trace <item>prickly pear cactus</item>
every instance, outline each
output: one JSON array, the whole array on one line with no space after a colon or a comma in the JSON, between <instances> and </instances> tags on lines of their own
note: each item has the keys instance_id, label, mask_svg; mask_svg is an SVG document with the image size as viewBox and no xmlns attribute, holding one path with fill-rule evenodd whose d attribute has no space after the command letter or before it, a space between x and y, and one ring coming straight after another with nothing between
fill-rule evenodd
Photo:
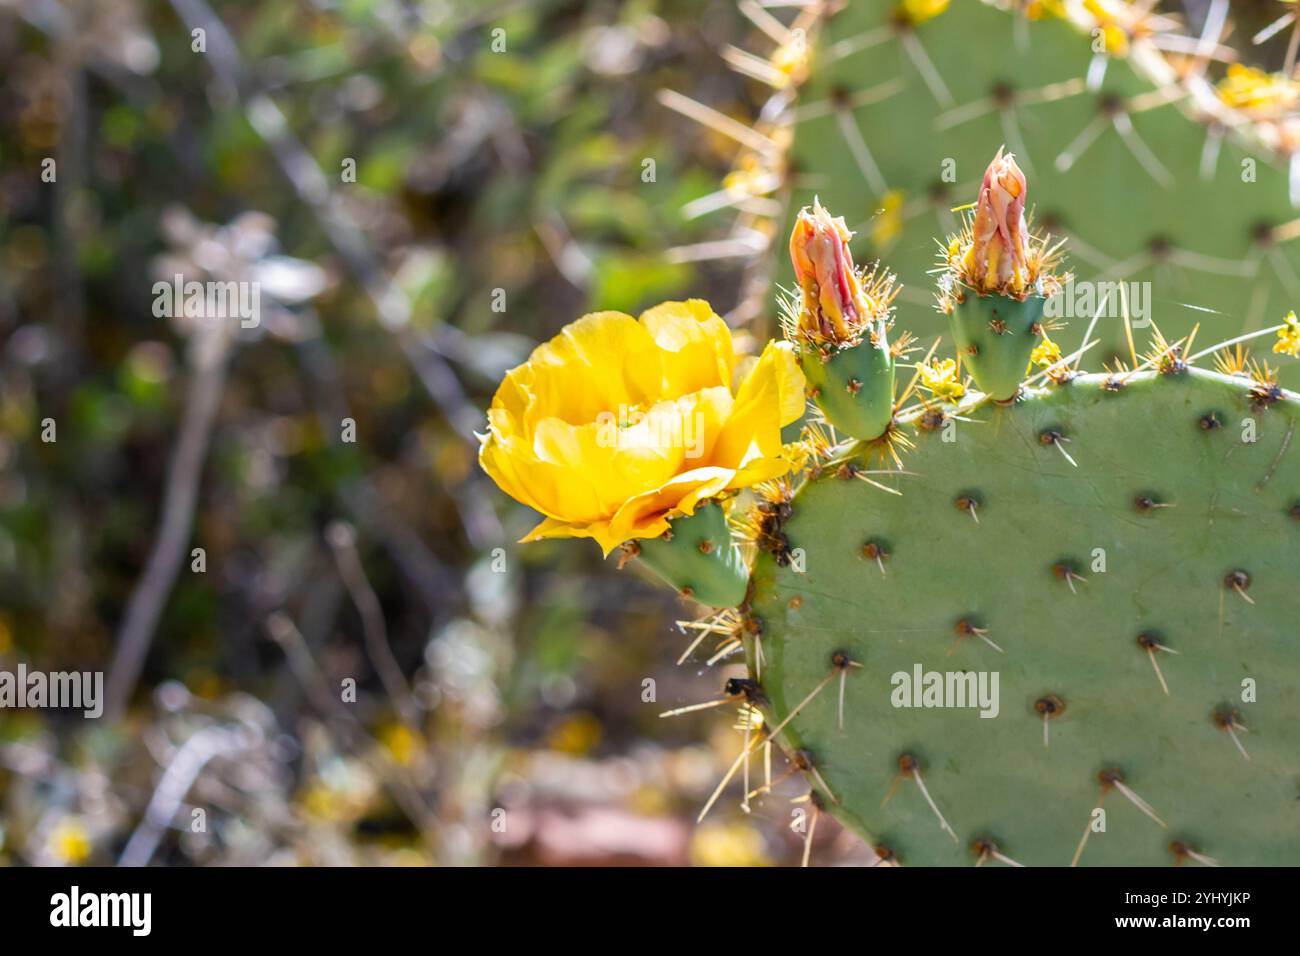
<instances>
[{"instance_id":1,"label":"prickly pear cactus","mask_svg":"<svg viewBox=\"0 0 1300 956\"><path fill-rule=\"evenodd\" d=\"M911 0L868 2L829 3L789 24L763 19L764 36L753 52L783 64L792 48L806 50L799 69L769 75L742 57L729 62L778 88L744 148L740 166L760 164L769 174L747 181L783 184L795 209L819 199L842 216L858 236L854 247L860 261L884 258L904 285L903 302L923 303L933 256L932 236L954 227L953 207L965 200L992 152L1005 144L1040 188L1036 219L1048 232L1070 238L1076 279L1083 283L1135 283L1125 304L1114 290L1099 328L1099 361L1127 351L1114 317L1121 306L1154 320L1167 334L1184 335L1196 324L1215 341L1265 326L1289 309L1300 290L1300 177L1294 156L1300 155L1299 85L1286 75L1249 66L1286 43L1286 32L1260 46L1224 44L1243 33L1227 4L1213 4L1205 28L1119 0ZM943 326L918 316L910 329L924 339ZM1067 349L1079 345L1086 320L1061 339ZM789 282L789 267L779 268L777 282Z\"/></svg>"},{"instance_id":2,"label":"prickly pear cactus","mask_svg":"<svg viewBox=\"0 0 1300 956\"><path fill-rule=\"evenodd\" d=\"M1271 346L1269 356L1300 357L1300 322L1292 311L1280 322L1195 351L1196 331L1168 338L1155 322L1141 353L1132 321L1124 323L1125 359L1106 372L1080 372L1096 340L1065 354L1056 340L1067 330L1046 311L1069 285L1061 245L1034 224L1028 176L1013 154L996 151L953 233L940 240L933 300L956 354L915 359L919 340L895 327L898 286L883 266L855 267L847 223L816 202L796 215L789 250L798 291L781 296L783 342L771 343L743 377L725 326L703 302L665 304L636 319L609 313L584 318L508 376L492 409L482 460L504 489L548 515L531 536L593 536L608 553L626 532L621 565L634 560L690 598L717 609L690 626L714 663L742 650L748 676L726 679L721 697L679 710L734 703L742 709L740 752L700 815L734 792L743 807L772 797L770 749L778 745L809 784L805 863L818 817L828 812L872 844L880 862L927 865L1295 864L1300 852L1295 816L1300 789L1300 401L1247 346ZM602 403L618 398L676 417L705 407L698 460L684 461L679 445L619 449L644 423L601 439ZM599 458L632 497L582 494ZM812 403L799 441L778 448L779 429L798 418L798 386ZM576 393L565 383L595 372L600 387ZM926 314L899 304L910 321Z\"/></svg>"},{"instance_id":3,"label":"prickly pear cactus","mask_svg":"<svg viewBox=\"0 0 1300 956\"><path fill-rule=\"evenodd\" d=\"M1174 367L1124 376L1086 375L1025 393L1014 403L918 414L896 427L912 442L904 475L876 479L884 488L854 478L878 467L871 443L851 445L818 465L764 534L780 548L758 553L742 633L769 723L783 726L781 746L812 764L823 805L888 857L906 864L970 864L996 851L1023 865L1067 865L1077 857L1083 864L1128 865L1177 862L1191 852L1225 863L1293 864L1300 856L1294 813L1300 779L1297 621L1300 617L1300 451L1294 441L1300 402L1238 376ZM1107 814L1105 832L1092 832L1098 806ZM1243 704L1243 685L1259 694Z\"/></svg>"}]
</instances>

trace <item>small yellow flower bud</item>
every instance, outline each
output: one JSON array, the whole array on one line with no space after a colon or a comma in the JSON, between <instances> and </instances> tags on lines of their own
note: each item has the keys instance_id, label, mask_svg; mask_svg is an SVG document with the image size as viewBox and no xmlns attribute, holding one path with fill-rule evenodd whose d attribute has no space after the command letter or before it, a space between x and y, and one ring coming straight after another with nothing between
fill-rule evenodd
<instances>
[{"instance_id":1,"label":"small yellow flower bud","mask_svg":"<svg viewBox=\"0 0 1300 956\"><path fill-rule=\"evenodd\" d=\"M1032 363L1041 368L1048 368L1061 360L1062 354L1058 345L1044 334L1042 340L1034 349L1031 356Z\"/></svg>"},{"instance_id":2,"label":"small yellow flower bud","mask_svg":"<svg viewBox=\"0 0 1300 956\"><path fill-rule=\"evenodd\" d=\"M941 400L955 401L965 395L965 388L958 375L955 360L950 358L937 361L932 364L928 362L919 366L922 386L935 397Z\"/></svg>"},{"instance_id":3,"label":"small yellow flower bud","mask_svg":"<svg viewBox=\"0 0 1300 956\"><path fill-rule=\"evenodd\" d=\"M1277 332L1278 340L1273 347L1273 352L1287 355L1293 357L1300 357L1300 323L1294 310L1291 310L1283 321L1283 326Z\"/></svg>"}]
</instances>

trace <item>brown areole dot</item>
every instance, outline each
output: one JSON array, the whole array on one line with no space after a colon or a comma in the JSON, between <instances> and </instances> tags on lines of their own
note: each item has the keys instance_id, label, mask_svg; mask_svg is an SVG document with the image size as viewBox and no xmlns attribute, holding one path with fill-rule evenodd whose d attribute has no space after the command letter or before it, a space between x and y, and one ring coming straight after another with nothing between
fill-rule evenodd
<instances>
[{"instance_id":1,"label":"brown areole dot","mask_svg":"<svg viewBox=\"0 0 1300 956\"><path fill-rule=\"evenodd\" d=\"M1227 588L1241 592L1249 588L1251 582L1251 578L1249 574L1243 570L1238 569L1228 573L1224 579L1224 584Z\"/></svg>"},{"instance_id":2,"label":"brown areole dot","mask_svg":"<svg viewBox=\"0 0 1300 956\"><path fill-rule=\"evenodd\" d=\"M890 557L890 552L884 545L876 541L868 541L861 549L861 556L865 559L880 562Z\"/></svg>"},{"instance_id":3,"label":"brown areole dot","mask_svg":"<svg viewBox=\"0 0 1300 956\"><path fill-rule=\"evenodd\" d=\"M1081 579L1082 576L1078 573L1072 561L1058 561L1051 566L1051 572L1056 579L1068 583L1076 579Z\"/></svg>"},{"instance_id":4,"label":"brown areole dot","mask_svg":"<svg viewBox=\"0 0 1300 956\"><path fill-rule=\"evenodd\" d=\"M1125 779L1123 772L1117 768L1103 768L1098 774L1097 778L1103 789L1103 791L1108 790L1116 783L1123 783Z\"/></svg>"},{"instance_id":5,"label":"brown areole dot","mask_svg":"<svg viewBox=\"0 0 1300 956\"><path fill-rule=\"evenodd\" d=\"M1159 649L1160 643L1158 636L1148 631L1144 631L1137 635L1136 642L1140 647L1146 650L1154 650Z\"/></svg>"},{"instance_id":6,"label":"brown areole dot","mask_svg":"<svg viewBox=\"0 0 1300 956\"><path fill-rule=\"evenodd\" d=\"M1066 706L1064 701L1058 696L1054 694L1050 694L1042 697L1035 701L1034 706L1035 711L1039 714L1048 717L1054 717L1059 715L1064 712Z\"/></svg>"},{"instance_id":7,"label":"brown areole dot","mask_svg":"<svg viewBox=\"0 0 1300 956\"><path fill-rule=\"evenodd\" d=\"M941 408L927 408L919 418L917 424L923 429L927 431L933 431L943 426L947 418Z\"/></svg>"}]
</instances>

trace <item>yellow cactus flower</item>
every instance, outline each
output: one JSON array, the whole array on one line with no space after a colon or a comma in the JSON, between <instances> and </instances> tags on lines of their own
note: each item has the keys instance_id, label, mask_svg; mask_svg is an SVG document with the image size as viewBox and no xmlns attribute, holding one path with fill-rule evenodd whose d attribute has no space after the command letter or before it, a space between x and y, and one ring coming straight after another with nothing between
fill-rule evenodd
<instances>
[{"instance_id":1,"label":"yellow cactus flower","mask_svg":"<svg viewBox=\"0 0 1300 956\"><path fill-rule=\"evenodd\" d=\"M965 387L961 382L957 372L957 365L954 359L947 358L932 363L928 362L919 366L922 387L941 400L955 401L965 395Z\"/></svg>"},{"instance_id":2,"label":"yellow cactus flower","mask_svg":"<svg viewBox=\"0 0 1300 956\"><path fill-rule=\"evenodd\" d=\"M1300 357L1300 322L1297 318L1296 312L1292 309L1283 320L1283 326L1277 332L1278 340L1273 347L1273 352L1287 355L1291 357Z\"/></svg>"},{"instance_id":3,"label":"yellow cactus flower","mask_svg":"<svg viewBox=\"0 0 1300 956\"><path fill-rule=\"evenodd\" d=\"M1041 368L1048 368L1061 360L1062 354L1058 344L1057 344L1044 334L1041 341L1034 349L1031 355L1031 363Z\"/></svg>"},{"instance_id":4,"label":"yellow cactus flower","mask_svg":"<svg viewBox=\"0 0 1300 956\"><path fill-rule=\"evenodd\" d=\"M922 23L939 15L946 11L950 4L950 0L901 0L898 9L900 17L908 23L915 25Z\"/></svg>"},{"instance_id":5,"label":"yellow cactus flower","mask_svg":"<svg viewBox=\"0 0 1300 956\"><path fill-rule=\"evenodd\" d=\"M64 865L75 866L83 864L90 856L92 848L89 836L84 825L80 819L75 817L67 817L52 830L49 840L50 851L53 857Z\"/></svg>"},{"instance_id":6,"label":"yellow cactus flower","mask_svg":"<svg viewBox=\"0 0 1300 956\"><path fill-rule=\"evenodd\" d=\"M1027 189L1026 177L1011 154L1004 154L1001 147L985 172L971 225L970 238L961 261L965 280L980 293L996 291L1019 296L1033 280L1029 255L1027 229L1024 212Z\"/></svg>"},{"instance_id":7,"label":"yellow cactus flower","mask_svg":"<svg viewBox=\"0 0 1300 956\"><path fill-rule=\"evenodd\" d=\"M1084 0L1084 8L1092 15L1102 32L1105 52L1113 56L1123 57L1127 55L1129 48L1129 34L1120 23L1121 12L1113 8L1113 4L1099 0Z\"/></svg>"},{"instance_id":8,"label":"yellow cactus flower","mask_svg":"<svg viewBox=\"0 0 1300 956\"><path fill-rule=\"evenodd\" d=\"M789 343L770 342L757 360L739 363L728 328L705 301L665 302L636 318L617 312L592 313L567 326L558 336L536 348L524 364L508 372L488 411L488 432L481 437L480 464L505 493L546 516L523 540L559 537L591 537L607 555L627 539L658 537L669 528L669 517L691 514L701 501L787 473L793 466L783 454L781 427L799 418L805 408L804 379Z\"/></svg>"},{"instance_id":9,"label":"yellow cactus flower","mask_svg":"<svg viewBox=\"0 0 1300 956\"><path fill-rule=\"evenodd\" d=\"M1228 106L1256 114L1281 114L1294 107L1300 102L1300 85L1281 74L1270 74L1262 70L1241 64L1229 64L1226 75L1217 86L1218 97Z\"/></svg>"}]
</instances>

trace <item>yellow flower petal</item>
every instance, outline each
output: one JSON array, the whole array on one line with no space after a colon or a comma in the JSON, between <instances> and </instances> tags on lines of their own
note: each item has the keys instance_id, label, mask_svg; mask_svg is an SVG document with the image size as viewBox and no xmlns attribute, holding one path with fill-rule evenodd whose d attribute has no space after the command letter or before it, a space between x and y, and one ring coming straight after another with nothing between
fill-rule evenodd
<instances>
[{"instance_id":1,"label":"yellow flower petal","mask_svg":"<svg viewBox=\"0 0 1300 956\"><path fill-rule=\"evenodd\" d=\"M778 457L782 446L780 428L801 416L805 406L805 380L788 342L773 342L768 344L758 361L740 384L732 412L719 437L711 460L716 464L738 468L754 456Z\"/></svg>"},{"instance_id":2,"label":"yellow flower petal","mask_svg":"<svg viewBox=\"0 0 1300 956\"><path fill-rule=\"evenodd\" d=\"M687 393L718 385L731 388L733 371L736 361L729 328L704 300L693 299L682 302L667 302L646 311L639 317L661 350L674 354L664 361L664 393L670 395Z\"/></svg>"},{"instance_id":3,"label":"yellow flower petal","mask_svg":"<svg viewBox=\"0 0 1300 956\"><path fill-rule=\"evenodd\" d=\"M647 406L663 396L661 354L647 328L629 315L614 312L588 314L568 326L552 340L536 348L523 368L520 378L532 394L532 407L544 411L535 417L557 417L574 424L590 423L603 411L617 411L620 406Z\"/></svg>"},{"instance_id":4,"label":"yellow flower petal","mask_svg":"<svg viewBox=\"0 0 1300 956\"><path fill-rule=\"evenodd\" d=\"M696 469L676 476L662 487L646 492L631 499L622 506L610 523L610 531L622 541L631 538L656 536L669 528L665 515L670 511L691 516L698 503L727 489L735 474L735 470L710 466Z\"/></svg>"}]
</instances>

